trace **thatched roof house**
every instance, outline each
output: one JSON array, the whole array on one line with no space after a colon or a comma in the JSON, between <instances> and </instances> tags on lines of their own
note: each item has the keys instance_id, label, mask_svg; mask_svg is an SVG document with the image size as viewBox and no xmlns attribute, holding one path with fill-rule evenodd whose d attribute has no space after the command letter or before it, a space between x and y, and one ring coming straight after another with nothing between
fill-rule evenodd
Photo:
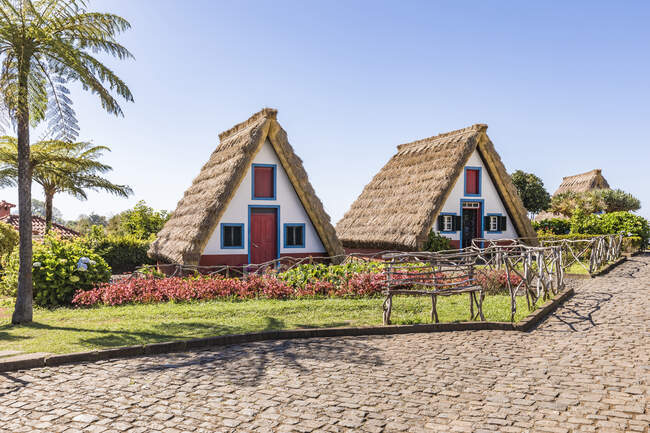
<instances>
[{"instance_id":1,"label":"thatched roof house","mask_svg":"<svg viewBox=\"0 0 650 433\"><path fill-rule=\"evenodd\" d=\"M611 189L606 179L602 175L602 169L595 169L587 172L575 175L563 177L563 181L553 195L554 196L569 192L578 193L587 192L600 189ZM561 214L547 211L543 211L534 216L534 221L539 222L548 219L555 219L553 218L569 220L569 217Z\"/></svg>"},{"instance_id":2,"label":"thatched roof house","mask_svg":"<svg viewBox=\"0 0 650 433\"><path fill-rule=\"evenodd\" d=\"M277 110L266 108L219 135L220 143L182 198L173 214L150 247L149 256L163 262L206 265L259 263L282 256L337 255L343 251L329 217L309 181L301 160L288 142L287 135L276 119Z\"/></svg>"},{"instance_id":3,"label":"thatched roof house","mask_svg":"<svg viewBox=\"0 0 650 433\"><path fill-rule=\"evenodd\" d=\"M476 125L398 146L398 151L370 182L336 227L338 235L346 249L386 249L421 250L424 246L431 228L451 238L455 247L470 245L472 238L536 237L522 203L500 158L486 133L487 125Z\"/></svg>"},{"instance_id":4,"label":"thatched roof house","mask_svg":"<svg viewBox=\"0 0 650 433\"><path fill-rule=\"evenodd\" d=\"M610 187L607 181L602 175L602 169L595 169L587 172L575 175L563 177L563 181L562 182L554 194L555 195L568 192L586 192L598 189L609 189Z\"/></svg>"}]
</instances>

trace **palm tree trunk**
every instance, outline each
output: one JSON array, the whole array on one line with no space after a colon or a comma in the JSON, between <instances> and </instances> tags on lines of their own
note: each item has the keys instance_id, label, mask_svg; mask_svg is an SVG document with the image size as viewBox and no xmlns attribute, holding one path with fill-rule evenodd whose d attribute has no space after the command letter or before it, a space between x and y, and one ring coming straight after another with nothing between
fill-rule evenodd
<instances>
[{"instance_id":1,"label":"palm tree trunk","mask_svg":"<svg viewBox=\"0 0 650 433\"><path fill-rule=\"evenodd\" d=\"M32 322L33 310L32 306L33 296L32 267L32 226L31 203L31 173L29 129L29 110L27 94L28 90L27 72L24 66L19 74L19 97L17 114L18 170L19 216L19 270L17 295L15 308L11 322L15 324Z\"/></svg>"},{"instance_id":2,"label":"palm tree trunk","mask_svg":"<svg viewBox=\"0 0 650 433\"><path fill-rule=\"evenodd\" d=\"M45 232L46 234L50 232L52 224L53 212L53 201L54 191L52 191L45 189L45 213L46 227Z\"/></svg>"}]
</instances>

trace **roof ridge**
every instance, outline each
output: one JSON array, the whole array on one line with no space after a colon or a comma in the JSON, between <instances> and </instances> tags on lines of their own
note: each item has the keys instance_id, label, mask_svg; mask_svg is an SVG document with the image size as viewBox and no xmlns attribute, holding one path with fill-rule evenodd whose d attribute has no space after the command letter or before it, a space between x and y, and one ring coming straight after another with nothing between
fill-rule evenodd
<instances>
[{"instance_id":1,"label":"roof ridge","mask_svg":"<svg viewBox=\"0 0 650 433\"><path fill-rule=\"evenodd\" d=\"M456 135L460 135L471 131L482 132L488 129L488 124L482 124L478 123L467 127L447 132L441 133L437 135L407 143L401 144L397 146L398 151L408 147L424 144L429 144L435 140Z\"/></svg>"},{"instance_id":2,"label":"roof ridge","mask_svg":"<svg viewBox=\"0 0 650 433\"><path fill-rule=\"evenodd\" d=\"M244 129L252 124L257 122L261 119L266 118L276 120L277 116L277 109L270 108L266 107L251 116L246 120L242 122L237 124L231 128L227 130L220 133L219 136L220 142L240 131Z\"/></svg>"},{"instance_id":3,"label":"roof ridge","mask_svg":"<svg viewBox=\"0 0 650 433\"><path fill-rule=\"evenodd\" d=\"M593 175L602 174L602 169L598 168L599 169L593 169L586 172L568 176L564 176L563 179L563 180L577 177L595 174Z\"/></svg>"}]
</instances>

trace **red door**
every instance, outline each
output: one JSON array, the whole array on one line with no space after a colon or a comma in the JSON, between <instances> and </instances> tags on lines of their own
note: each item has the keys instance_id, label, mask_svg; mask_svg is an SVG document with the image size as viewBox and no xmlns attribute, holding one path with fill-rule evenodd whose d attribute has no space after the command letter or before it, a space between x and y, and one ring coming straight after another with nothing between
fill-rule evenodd
<instances>
[{"instance_id":1,"label":"red door","mask_svg":"<svg viewBox=\"0 0 650 433\"><path fill-rule=\"evenodd\" d=\"M277 214L276 209L266 208L255 208L251 210L251 228L250 251L250 260L252 264L258 264L270 261L277 258L278 245L277 232Z\"/></svg>"}]
</instances>

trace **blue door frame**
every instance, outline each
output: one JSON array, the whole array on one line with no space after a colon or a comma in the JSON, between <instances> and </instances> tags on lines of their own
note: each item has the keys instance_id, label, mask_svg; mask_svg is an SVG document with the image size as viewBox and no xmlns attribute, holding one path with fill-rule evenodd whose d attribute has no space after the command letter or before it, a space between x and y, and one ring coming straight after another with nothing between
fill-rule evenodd
<instances>
[{"instance_id":1,"label":"blue door frame","mask_svg":"<svg viewBox=\"0 0 650 433\"><path fill-rule=\"evenodd\" d=\"M276 205L248 205L248 247L247 251L248 259L248 265L251 261L251 220L252 208L276 209L276 258L280 258L280 244L281 240L280 233L280 206Z\"/></svg>"},{"instance_id":2,"label":"blue door frame","mask_svg":"<svg viewBox=\"0 0 650 433\"><path fill-rule=\"evenodd\" d=\"M463 246L463 232L462 228L463 214L463 203L468 202L476 202L480 203L480 214L479 218L480 232L480 238L484 238L484 211L485 213L484 199L461 199L460 202L461 227L460 234L460 248L464 247Z\"/></svg>"}]
</instances>

